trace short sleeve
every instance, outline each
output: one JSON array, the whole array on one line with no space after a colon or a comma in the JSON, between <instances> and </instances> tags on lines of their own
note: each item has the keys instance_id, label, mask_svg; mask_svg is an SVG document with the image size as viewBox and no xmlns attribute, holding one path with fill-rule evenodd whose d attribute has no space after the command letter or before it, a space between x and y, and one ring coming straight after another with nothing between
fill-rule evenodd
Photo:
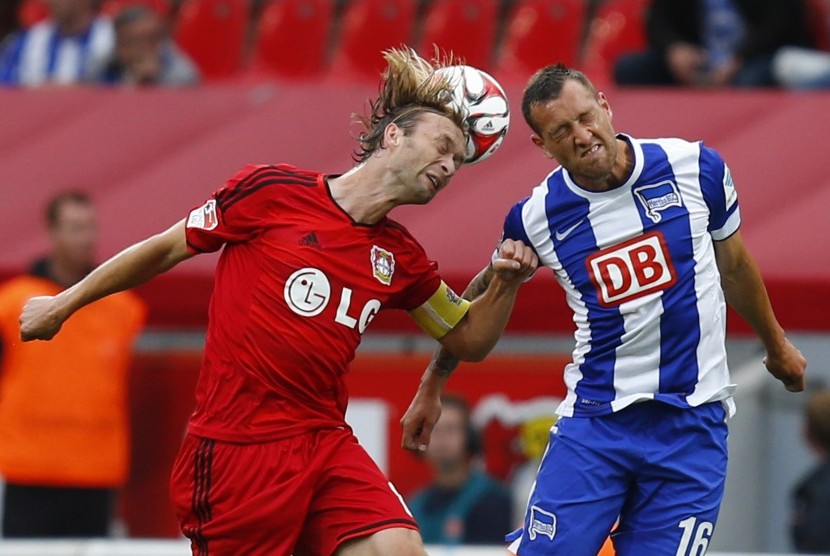
<instances>
[{"instance_id":1,"label":"short sleeve","mask_svg":"<svg viewBox=\"0 0 830 556\"><path fill-rule=\"evenodd\" d=\"M700 155L700 180L703 196L710 213L708 230L714 240L718 241L726 239L737 231L741 224L738 198L730 170L718 153L712 149L701 144Z\"/></svg>"},{"instance_id":2,"label":"short sleeve","mask_svg":"<svg viewBox=\"0 0 830 556\"><path fill-rule=\"evenodd\" d=\"M530 247L535 251L535 247L527 235L524 225L522 214L528 198L512 206L505 219L503 226L502 234L494 250L491 258L491 262L497 258L500 244L506 239L520 241Z\"/></svg>"},{"instance_id":3,"label":"short sleeve","mask_svg":"<svg viewBox=\"0 0 830 556\"><path fill-rule=\"evenodd\" d=\"M186 237L188 248L197 253L215 252L227 243L240 243L253 239L259 235L267 221L272 189L265 186L280 182L284 178L284 174L274 166L248 165L232 177L203 204L191 210L186 220Z\"/></svg>"}]
</instances>

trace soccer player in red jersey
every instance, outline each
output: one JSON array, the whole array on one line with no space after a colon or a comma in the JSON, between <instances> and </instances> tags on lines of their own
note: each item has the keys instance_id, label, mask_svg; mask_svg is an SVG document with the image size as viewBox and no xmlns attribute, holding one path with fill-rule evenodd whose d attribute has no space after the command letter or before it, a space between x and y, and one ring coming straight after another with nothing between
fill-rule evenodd
<instances>
[{"instance_id":1,"label":"soccer player in red jersey","mask_svg":"<svg viewBox=\"0 0 830 556\"><path fill-rule=\"evenodd\" d=\"M434 74L435 68L408 50L390 50L379 97L372 102L355 157L358 164L343 175L327 175L286 165L245 167L186 218L161 233L122 251L73 287L53 297L32 298L21 314L21 339L51 339L73 312L101 297L140 284L197 254L224 248L217 265L203 363L196 391L196 408L172 473L171 492L183 533L190 538L193 555L424 555L416 524L397 492L363 449L344 420L348 396L343 377L366 328L381 308L406 309L424 330L461 359L478 360L486 356L504 329L520 284L537 266L535 254L520 242L505 241L493 265L496 276L485 294L471 303L454 294L441 279L434 264L407 230L385 216L395 205L428 203L449 181L464 161L463 115L447 104L451 86Z\"/></svg>"}]
</instances>

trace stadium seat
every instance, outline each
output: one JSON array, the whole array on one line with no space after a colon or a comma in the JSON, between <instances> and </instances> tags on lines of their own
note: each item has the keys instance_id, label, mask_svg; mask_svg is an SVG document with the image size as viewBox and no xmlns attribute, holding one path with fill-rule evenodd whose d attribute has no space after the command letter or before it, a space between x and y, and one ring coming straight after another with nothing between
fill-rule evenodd
<instances>
[{"instance_id":1,"label":"stadium seat","mask_svg":"<svg viewBox=\"0 0 830 556\"><path fill-rule=\"evenodd\" d=\"M500 6L498 0L433 0L427 11L418 50L423 54L432 54L435 44L443 50L451 51L461 57L468 64L486 70L492 65L492 57L497 27L497 19Z\"/></svg>"},{"instance_id":2,"label":"stadium seat","mask_svg":"<svg viewBox=\"0 0 830 556\"><path fill-rule=\"evenodd\" d=\"M123 9L137 5L142 5L152 9L164 16L170 15L170 6L168 0L105 0L101 8L102 13L114 17Z\"/></svg>"},{"instance_id":3,"label":"stadium seat","mask_svg":"<svg viewBox=\"0 0 830 556\"><path fill-rule=\"evenodd\" d=\"M805 0L805 14L808 20L808 28L812 34L813 44L816 48L826 51L830 51L830 0Z\"/></svg>"},{"instance_id":4,"label":"stadium seat","mask_svg":"<svg viewBox=\"0 0 830 556\"><path fill-rule=\"evenodd\" d=\"M49 14L48 8L43 0L23 0L18 9L18 21L21 27L27 28L47 18Z\"/></svg>"},{"instance_id":5,"label":"stadium seat","mask_svg":"<svg viewBox=\"0 0 830 556\"><path fill-rule=\"evenodd\" d=\"M330 74L337 77L376 78L385 66L381 51L393 47L399 47L404 44L409 44L412 38L417 10L417 2L413 0L351 0L345 9L341 22L341 29Z\"/></svg>"},{"instance_id":6,"label":"stadium seat","mask_svg":"<svg viewBox=\"0 0 830 556\"><path fill-rule=\"evenodd\" d=\"M599 8L590 25L585 50L583 69L598 86L612 83L614 62L622 55L643 50L648 46L645 27L645 17L649 4L649 0L606 0Z\"/></svg>"},{"instance_id":7,"label":"stadium seat","mask_svg":"<svg viewBox=\"0 0 830 556\"><path fill-rule=\"evenodd\" d=\"M573 67L579 63L581 43L585 23L586 3L582 0L518 0L508 20L503 44L496 63L496 77L514 76L526 79L539 68L559 61Z\"/></svg>"},{"instance_id":8,"label":"stadium seat","mask_svg":"<svg viewBox=\"0 0 830 556\"><path fill-rule=\"evenodd\" d=\"M283 77L300 78L323 74L329 36L333 25L334 7L332 0L274 0L263 8L259 21L252 65L252 71L268 73Z\"/></svg>"},{"instance_id":9,"label":"stadium seat","mask_svg":"<svg viewBox=\"0 0 830 556\"><path fill-rule=\"evenodd\" d=\"M250 6L248 0L184 0L180 7L175 27L174 37L177 43L198 65L204 78L208 81L231 77L241 71L244 39L250 16Z\"/></svg>"}]
</instances>

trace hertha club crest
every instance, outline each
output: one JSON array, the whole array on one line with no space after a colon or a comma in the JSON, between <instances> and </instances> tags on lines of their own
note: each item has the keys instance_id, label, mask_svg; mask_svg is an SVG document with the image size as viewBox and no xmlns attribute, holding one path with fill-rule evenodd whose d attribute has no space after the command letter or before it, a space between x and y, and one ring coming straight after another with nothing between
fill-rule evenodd
<instances>
[{"instance_id":1,"label":"hertha club crest","mask_svg":"<svg viewBox=\"0 0 830 556\"><path fill-rule=\"evenodd\" d=\"M394 255L390 252L378 246L373 246L371 252L371 260L374 276L377 280L386 285L390 285L395 268L395 264Z\"/></svg>"}]
</instances>

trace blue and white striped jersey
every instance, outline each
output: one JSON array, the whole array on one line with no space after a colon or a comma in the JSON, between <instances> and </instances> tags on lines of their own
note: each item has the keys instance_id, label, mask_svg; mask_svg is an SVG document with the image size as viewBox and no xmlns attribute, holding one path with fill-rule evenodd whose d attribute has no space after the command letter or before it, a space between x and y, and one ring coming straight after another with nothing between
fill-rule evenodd
<instances>
[{"instance_id":1,"label":"blue and white striped jersey","mask_svg":"<svg viewBox=\"0 0 830 556\"><path fill-rule=\"evenodd\" d=\"M112 22L108 17L99 16L93 22L89 29L80 36L61 36L54 23L48 20L40 23L8 39L0 56L0 83L27 86L38 86L47 83L66 84L97 81L113 54L115 43L115 35Z\"/></svg>"},{"instance_id":2,"label":"blue and white striped jersey","mask_svg":"<svg viewBox=\"0 0 830 556\"><path fill-rule=\"evenodd\" d=\"M511 209L504 224L504 237L521 240L535 249L542 264L553 270L566 295L576 325L574 359L564 370L568 394L556 412L563 416L594 416L617 411L635 402L654 399L680 407L697 406L710 401L725 400L732 415L734 407L725 349L725 304L712 241L725 239L737 231L740 225L737 196L728 167L713 149L678 139L639 139L618 135L632 146L635 166L627 182L612 190L600 193L588 191L574 183L565 168L557 168L525 199Z\"/></svg>"}]
</instances>

